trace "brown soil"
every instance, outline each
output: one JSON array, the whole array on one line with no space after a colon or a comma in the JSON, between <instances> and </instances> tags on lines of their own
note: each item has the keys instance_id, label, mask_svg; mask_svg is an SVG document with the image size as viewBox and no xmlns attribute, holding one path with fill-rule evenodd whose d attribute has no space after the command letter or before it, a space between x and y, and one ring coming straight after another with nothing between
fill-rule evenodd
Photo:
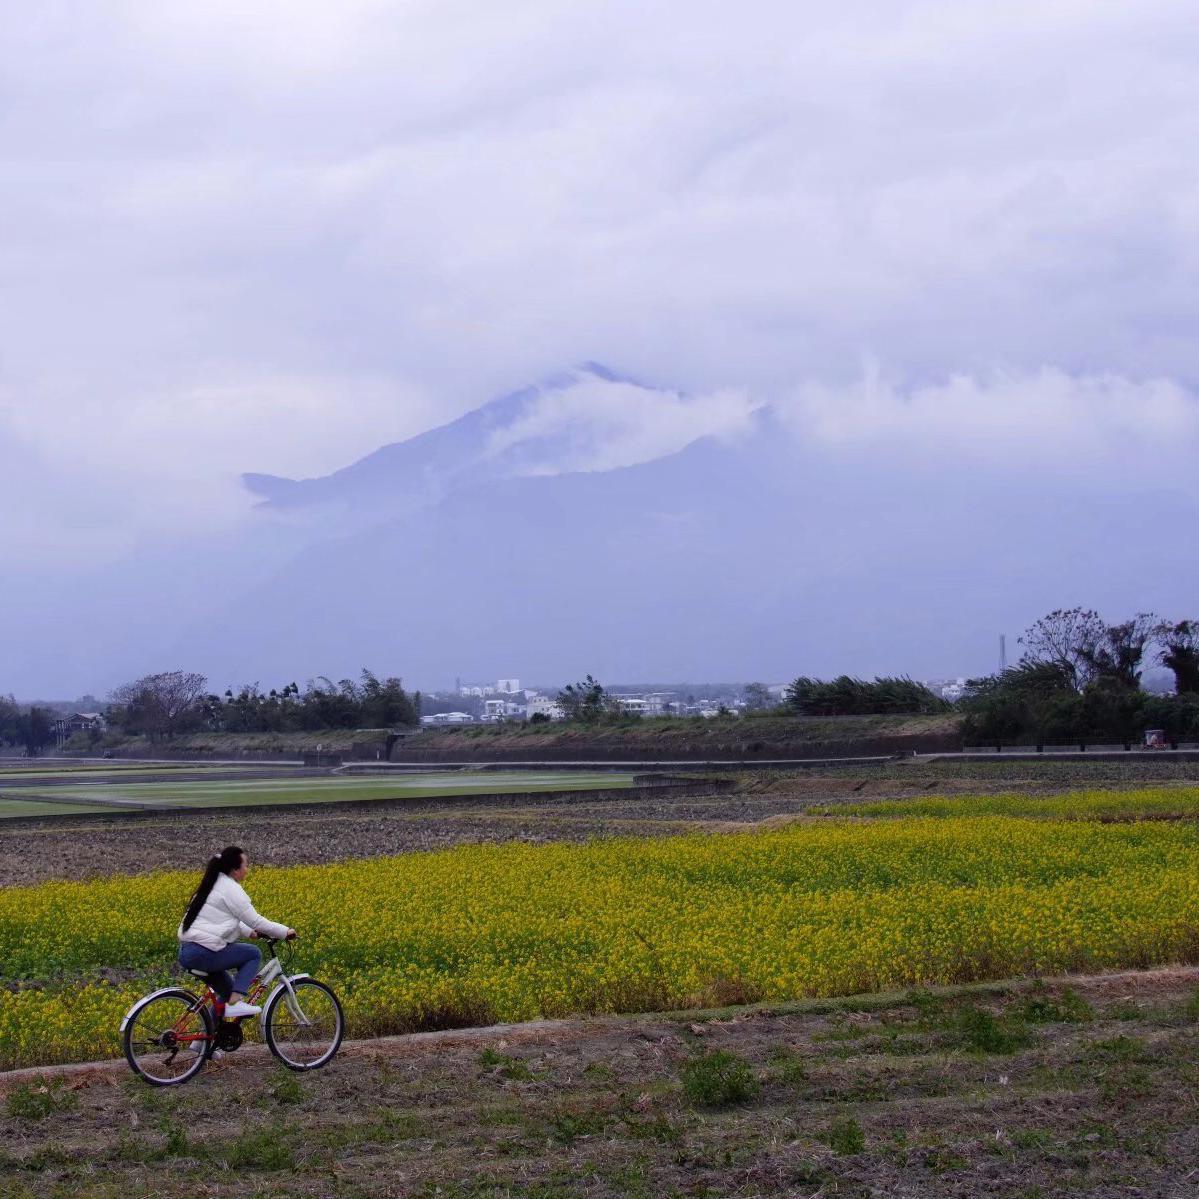
<instances>
[{"instance_id":1,"label":"brown soil","mask_svg":"<svg viewBox=\"0 0 1199 1199\"><path fill-rule=\"evenodd\" d=\"M812 806L934 794L1005 791L1050 794L1077 787L1193 786L1199 784L1199 763L1005 762L987 763L897 763L891 766L744 774L732 791L716 794L673 793L659 797L579 796L566 803L549 797L518 807L477 797L458 800L381 803L370 807L339 808L324 805L214 814L104 815L0 823L0 878L8 885L30 884L54 878L82 878L165 869L190 869L227 843L245 845L259 864L292 865L446 848L457 844L511 841L585 840L596 836L676 834L687 831L726 831L779 823L802 814Z\"/></svg>"},{"instance_id":2,"label":"brown soil","mask_svg":"<svg viewBox=\"0 0 1199 1199\"><path fill-rule=\"evenodd\" d=\"M1199 1175L1199 1030L1193 1001L1199 970L1180 969L1067 981L1017 984L713 1014L572 1022L430 1035L348 1045L329 1069L311 1076L285 1075L259 1047L247 1046L184 1086L158 1092L136 1081L121 1065L0 1081L0 1194L15 1196L184 1196L207 1194L545 1199L683 1196L1042 1197L1084 1194L1102 1199L1194 1196ZM750 1093L735 1102L707 1106L683 1085L689 1064L716 1050L732 1054L748 1075ZM969 1030L997 1028L1015 1043L977 1047Z\"/></svg>"}]
</instances>

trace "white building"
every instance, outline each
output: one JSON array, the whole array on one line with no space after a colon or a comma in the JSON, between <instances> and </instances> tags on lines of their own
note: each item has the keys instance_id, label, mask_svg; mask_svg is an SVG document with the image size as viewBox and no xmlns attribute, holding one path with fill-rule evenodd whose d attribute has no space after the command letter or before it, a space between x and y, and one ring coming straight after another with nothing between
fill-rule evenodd
<instances>
[{"instance_id":1,"label":"white building","mask_svg":"<svg viewBox=\"0 0 1199 1199\"><path fill-rule=\"evenodd\" d=\"M524 706L508 700L496 698L484 699L484 710L482 718L485 721L497 721L507 719L524 717L525 711Z\"/></svg>"},{"instance_id":2,"label":"white building","mask_svg":"<svg viewBox=\"0 0 1199 1199\"><path fill-rule=\"evenodd\" d=\"M495 689L495 692L499 694L515 694L521 691L520 683L519 679L498 679Z\"/></svg>"},{"instance_id":3,"label":"white building","mask_svg":"<svg viewBox=\"0 0 1199 1199\"><path fill-rule=\"evenodd\" d=\"M565 712L553 697L539 695L527 696L527 701L525 711L526 718L531 718L536 715L545 715L551 720L560 720L565 718Z\"/></svg>"},{"instance_id":4,"label":"white building","mask_svg":"<svg viewBox=\"0 0 1199 1199\"><path fill-rule=\"evenodd\" d=\"M964 676L945 680L934 680L927 682L926 686L947 701L954 702L961 698L965 693L967 685L967 680Z\"/></svg>"},{"instance_id":5,"label":"white building","mask_svg":"<svg viewBox=\"0 0 1199 1199\"><path fill-rule=\"evenodd\" d=\"M435 726L473 723L474 718L469 713L461 712L446 712L421 717L421 725Z\"/></svg>"}]
</instances>

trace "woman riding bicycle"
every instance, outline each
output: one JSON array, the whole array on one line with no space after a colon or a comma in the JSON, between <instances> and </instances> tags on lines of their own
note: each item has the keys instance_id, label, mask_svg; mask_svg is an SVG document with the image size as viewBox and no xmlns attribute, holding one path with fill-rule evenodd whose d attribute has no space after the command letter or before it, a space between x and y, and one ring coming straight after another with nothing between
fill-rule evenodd
<instances>
[{"instance_id":1,"label":"woman riding bicycle","mask_svg":"<svg viewBox=\"0 0 1199 1199\"><path fill-rule=\"evenodd\" d=\"M241 884L248 872L248 857L240 847L230 846L210 859L179 927L179 962L185 969L205 971L213 988L225 1001L225 1018L232 1019L257 1015L262 1008L243 1001L262 961L258 947L239 943L239 937L262 935L278 939L296 937L295 930L267 919L257 913ZM231 980L227 970L236 970L235 977Z\"/></svg>"}]
</instances>

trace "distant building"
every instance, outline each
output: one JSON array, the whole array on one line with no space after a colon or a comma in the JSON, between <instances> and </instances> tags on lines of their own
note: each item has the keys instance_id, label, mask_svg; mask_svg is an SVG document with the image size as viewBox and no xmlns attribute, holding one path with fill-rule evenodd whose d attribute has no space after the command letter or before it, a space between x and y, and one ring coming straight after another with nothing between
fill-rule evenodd
<instances>
[{"instance_id":1,"label":"distant building","mask_svg":"<svg viewBox=\"0 0 1199 1199\"><path fill-rule=\"evenodd\" d=\"M66 738L77 732L94 732L101 733L106 731L107 725L104 715L96 712L76 712L66 717L60 718L54 724L55 733L61 738Z\"/></svg>"},{"instance_id":2,"label":"distant building","mask_svg":"<svg viewBox=\"0 0 1199 1199\"><path fill-rule=\"evenodd\" d=\"M536 715L542 715L547 717L551 720L560 720L565 718L565 712L557 702L549 696L535 695L530 696L526 692L527 700L525 710L526 718L530 719Z\"/></svg>"},{"instance_id":3,"label":"distant building","mask_svg":"<svg viewBox=\"0 0 1199 1199\"><path fill-rule=\"evenodd\" d=\"M948 679L938 679L926 681L925 686L949 702L957 702L966 692L967 680L964 676Z\"/></svg>"},{"instance_id":4,"label":"distant building","mask_svg":"<svg viewBox=\"0 0 1199 1199\"><path fill-rule=\"evenodd\" d=\"M523 705L507 700L496 698L484 699L484 710L482 718L485 721L496 721L515 718L519 719L525 715L525 709Z\"/></svg>"},{"instance_id":5,"label":"distant building","mask_svg":"<svg viewBox=\"0 0 1199 1199\"><path fill-rule=\"evenodd\" d=\"M435 726L465 724L473 723L474 719L469 713L454 711L425 716L421 717L421 724L425 726Z\"/></svg>"},{"instance_id":6,"label":"distant building","mask_svg":"<svg viewBox=\"0 0 1199 1199\"><path fill-rule=\"evenodd\" d=\"M496 693L501 694L515 694L521 691L519 679L501 679L497 681L495 689Z\"/></svg>"}]
</instances>

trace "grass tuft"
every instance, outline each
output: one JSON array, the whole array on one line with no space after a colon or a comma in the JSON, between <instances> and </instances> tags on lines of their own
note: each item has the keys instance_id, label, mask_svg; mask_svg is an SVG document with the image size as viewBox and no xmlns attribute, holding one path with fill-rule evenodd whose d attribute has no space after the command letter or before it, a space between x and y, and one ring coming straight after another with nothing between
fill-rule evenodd
<instances>
[{"instance_id":1,"label":"grass tuft","mask_svg":"<svg viewBox=\"0 0 1199 1199\"><path fill-rule=\"evenodd\" d=\"M860 1154L865 1150L865 1134L858 1120L852 1114L837 1118L819 1137L838 1154L848 1156Z\"/></svg>"},{"instance_id":2,"label":"grass tuft","mask_svg":"<svg viewBox=\"0 0 1199 1199\"><path fill-rule=\"evenodd\" d=\"M727 1050L714 1050L694 1059L684 1065L681 1072L682 1085L687 1098L697 1107L718 1108L747 1102L757 1094L759 1085L748 1062Z\"/></svg>"},{"instance_id":3,"label":"grass tuft","mask_svg":"<svg viewBox=\"0 0 1199 1199\"><path fill-rule=\"evenodd\" d=\"M10 1093L6 1102L6 1112L10 1117L32 1121L41 1120L54 1113L76 1109L78 1105L77 1096L67 1088L61 1079L47 1080L39 1078L18 1086Z\"/></svg>"}]
</instances>

